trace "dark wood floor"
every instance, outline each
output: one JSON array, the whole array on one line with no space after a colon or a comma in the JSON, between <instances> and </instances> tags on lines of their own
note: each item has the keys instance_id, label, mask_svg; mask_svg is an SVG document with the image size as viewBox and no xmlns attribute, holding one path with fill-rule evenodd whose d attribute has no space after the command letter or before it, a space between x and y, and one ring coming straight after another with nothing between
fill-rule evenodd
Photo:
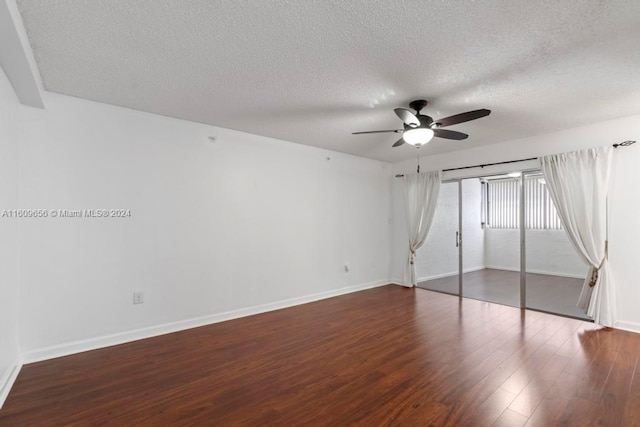
<instances>
[{"instance_id":1,"label":"dark wood floor","mask_svg":"<svg viewBox=\"0 0 640 427\"><path fill-rule=\"evenodd\" d=\"M25 366L0 413L0 426L80 425L214 425L281 426L304 425L336 426L419 425L584 426L593 425L626 426L640 425L640 372L636 372L640 345L640 335L617 330L599 329L591 323L422 290L387 286L296 307Z\"/></svg>"},{"instance_id":2,"label":"dark wood floor","mask_svg":"<svg viewBox=\"0 0 640 427\"><path fill-rule=\"evenodd\" d=\"M577 307L577 302L583 285L584 279L571 278L549 275L526 273L527 292L526 299L528 308L580 318L588 319L585 312ZM463 274L463 296L480 300L518 307L520 306L520 273L518 272L487 268ZM418 286L425 289L458 295L458 275L421 282Z\"/></svg>"}]
</instances>

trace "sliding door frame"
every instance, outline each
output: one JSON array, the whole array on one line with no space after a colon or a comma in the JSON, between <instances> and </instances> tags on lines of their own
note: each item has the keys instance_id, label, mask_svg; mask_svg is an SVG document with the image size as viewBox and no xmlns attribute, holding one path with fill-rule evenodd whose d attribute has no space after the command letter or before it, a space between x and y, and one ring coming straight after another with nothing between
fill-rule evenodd
<instances>
[{"instance_id":1,"label":"sliding door frame","mask_svg":"<svg viewBox=\"0 0 640 427\"><path fill-rule=\"evenodd\" d=\"M463 201L462 186L463 177L458 179L450 179L441 181L442 184L457 183L458 199L458 219L456 239L456 244L458 251L458 296L463 298L463 245L464 240L462 231L463 217L463 209L462 205Z\"/></svg>"},{"instance_id":2,"label":"sliding door frame","mask_svg":"<svg viewBox=\"0 0 640 427\"><path fill-rule=\"evenodd\" d=\"M526 231L526 218L525 207L526 199L525 195L526 187L526 176L532 172L521 171L520 180L520 187L519 214L520 236L520 309L526 309Z\"/></svg>"},{"instance_id":3,"label":"sliding door frame","mask_svg":"<svg viewBox=\"0 0 640 427\"><path fill-rule=\"evenodd\" d=\"M457 183L458 201L458 209L456 210L458 215L457 228L456 235L454 236L456 246L458 250L458 268L457 272L458 280L458 292L457 294L445 291L435 291L450 295L462 297L463 287L463 246L462 225L463 218L462 215L462 178L458 179L453 179L441 180L441 184L450 184ZM422 288L428 290L428 288Z\"/></svg>"},{"instance_id":4,"label":"sliding door frame","mask_svg":"<svg viewBox=\"0 0 640 427\"><path fill-rule=\"evenodd\" d=\"M526 300L526 236L525 195L526 187L525 182L526 176L531 174L540 173L541 169L537 167L518 170L521 174L520 185L519 211L520 251L520 284L519 288L520 296L519 300L520 304L519 309L527 309ZM463 264L463 246L464 242L463 233L463 204L462 181L468 179L476 179L488 176L487 174L480 174L459 178L443 180L442 183L449 183L458 182L458 235L457 239L459 266L458 264L459 292L459 297L463 297L463 277L464 273ZM491 175L502 175L507 172L496 172Z\"/></svg>"},{"instance_id":5,"label":"sliding door frame","mask_svg":"<svg viewBox=\"0 0 640 427\"><path fill-rule=\"evenodd\" d=\"M527 307L527 285L526 274L527 276L526 247L526 178L532 175L541 174L541 167L529 168L511 171L520 173L519 225L520 237L520 283L519 290L520 294L519 303L519 308L523 310L531 310L580 320L594 322L592 320L530 307ZM503 175L509 172L494 172L489 174L475 174L463 177L443 180L440 183L458 183L458 235L455 240L458 245L458 295L460 298L464 297L463 292L464 283L463 254L463 246L464 242L463 233L463 201L462 182L467 179L475 179L495 175Z\"/></svg>"},{"instance_id":6,"label":"sliding door frame","mask_svg":"<svg viewBox=\"0 0 640 427\"><path fill-rule=\"evenodd\" d=\"M458 294L461 299L463 296L463 241L464 243L463 234L463 226L462 228L463 220L463 204L462 183L462 179L458 179L458 207L459 205L458 214L458 232L457 237L459 266L458 267L458 277L459 281L458 286Z\"/></svg>"}]
</instances>

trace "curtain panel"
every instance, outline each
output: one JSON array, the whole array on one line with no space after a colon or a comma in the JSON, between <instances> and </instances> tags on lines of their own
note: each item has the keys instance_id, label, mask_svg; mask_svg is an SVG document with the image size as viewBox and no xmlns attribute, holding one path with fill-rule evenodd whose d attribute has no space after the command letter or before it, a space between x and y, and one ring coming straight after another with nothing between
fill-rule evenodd
<instances>
[{"instance_id":1,"label":"curtain panel","mask_svg":"<svg viewBox=\"0 0 640 427\"><path fill-rule=\"evenodd\" d=\"M613 148L609 146L541 157L542 171L550 194L567 235L573 246L583 260L590 268L577 305L584 309L589 317L593 318L595 323L604 326L614 326L616 315L615 289L609 269L607 254L608 245L607 238L607 199L613 153Z\"/></svg>"},{"instance_id":2,"label":"curtain panel","mask_svg":"<svg viewBox=\"0 0 640 427\"><path fill-rule=\"evenodd\" d=\"M433 221L441 182L441 171L426 172L411 174L405 174L403 178L405 212L408 236L408 251L407 262L404 271L404 275L403 282L405 286L412 287L417 285L417 280L415 268L415 259L416 251L423 245Z\"/></svg>"}]
</instances>

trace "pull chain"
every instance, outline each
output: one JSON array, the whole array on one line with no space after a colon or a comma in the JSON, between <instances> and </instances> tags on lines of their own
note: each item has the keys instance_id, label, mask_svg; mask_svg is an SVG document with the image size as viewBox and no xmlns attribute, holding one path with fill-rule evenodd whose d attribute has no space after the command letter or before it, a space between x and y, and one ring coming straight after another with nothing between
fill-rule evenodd
<instances>
[{"instance_id":1,"label":"pull chain","mask_svg":"<svg viewBox=\"0 0 640 427\"><path fill-rule=\"evenodd\" d=\"M419 152L420 146L416 146L417 152L417 173L420 173L420 162L419 164L420 159Z\"/></svg>"}]
</instances>

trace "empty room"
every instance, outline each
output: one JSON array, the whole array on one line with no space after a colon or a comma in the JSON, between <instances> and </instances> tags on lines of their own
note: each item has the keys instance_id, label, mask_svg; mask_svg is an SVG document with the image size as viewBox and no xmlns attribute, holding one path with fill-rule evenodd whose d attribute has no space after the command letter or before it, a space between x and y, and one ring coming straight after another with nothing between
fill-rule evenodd
<instances>
[{"instance_id":1,"label":"empty room","mask_svg":"<svg viewBox=\"0 0 640 427\"><path fill-rule=\"evenodd\" d=\"M571 2L484 1L110 0L0 0L0 426L387 426L640 426L640 142L640 2L583 0Z\"/></svg>"}]
</instances>

